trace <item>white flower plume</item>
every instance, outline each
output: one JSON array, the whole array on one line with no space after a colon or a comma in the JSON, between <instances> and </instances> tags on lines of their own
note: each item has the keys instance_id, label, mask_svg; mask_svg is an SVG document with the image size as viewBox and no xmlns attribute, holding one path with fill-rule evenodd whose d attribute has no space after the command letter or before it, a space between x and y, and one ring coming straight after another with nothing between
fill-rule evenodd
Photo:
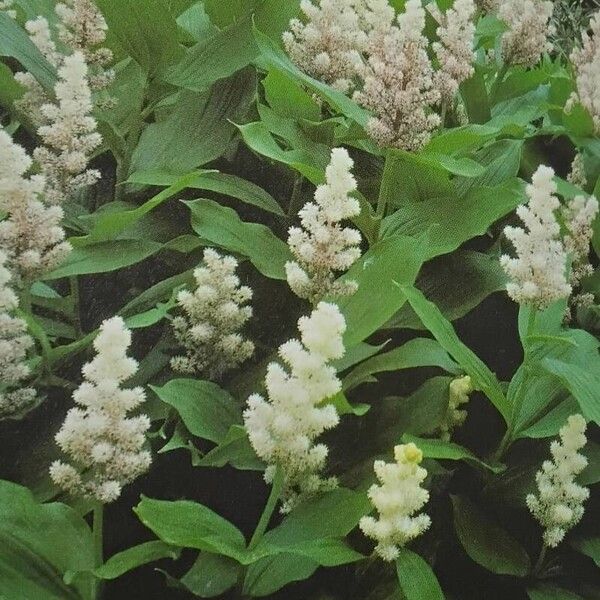
<instances>
[{"instance_id":1,"label":"white flower plume","mask_svg":"<svg viewBox=\"0 0 600 600\"><path fill-rule=\"evenodd\" d=\"M384 561L392 562L399 556L399 548L420 535L429 528L431 521L427 514L414 515L429 501L429 492L420 486L427 476L427 471L419 466L423 456L421 450L413 443L397 445L394 449L395 463L387 463L375 460L374 469L380 484L371 486L368 493L370 500L379 513L379 519L367 515L361 519L359 525L364 534L377 542L375 551Z\"/></svg>"},{"instance_id":2,"label":"white flower plume","mask_svg":"<svg viewBox=\"0 0 600 600\"><path fill-rule=\"evenodd\" d=\"M567 423L559 430L560 441L553 441L550 447L552 459L544 462L541 469L536 475L538 495L530 494L525 498L529 510L544 528L543 540L547 547L556 547L562 541L566 533L580 521L584 512L583 504L589 498L589 489L576 483L575 478L587 465L587 459L578 452L586 443L586 421L580 414L568 417Z\"/></svg>"},{"instance_id":3,"label":"white flower plume","mask_svg":"<svg viewBox=\"0 0 600 600\"><path fill-rule=\"evenodd\" d=\"M552 50L552 45L549 39L555 30L551 22L553 11L553 2L549 0L502 0L499 4L498 17L506 23L509 29L502 36L502 55L504 62L510 65L521 65L525 67L532 67L536 65L543 53Z\"/></svg>"},{"instance_id":4,"label":"white flower plume","mask_svg":"<svg viewBox=\"0 0 600 600\"><path fill-rule=\"evenodd\" d=\"M509 296L516 302L530 304L540 309L547 308L553 301L570 296L572 289L566 278L567 264L567 254L560 235L560 226L554 213L561 205L556 195L557 187L554 181L554 171L549 167L543 165L538 168L526 190L529 201L527 205L520 205L517 209L517 213L526 228L506 227L505 234L512 243L516 251L517 257L501 256L501 265L511 281L506 285Z\"/></svg>"},{"instance_id":5,"label":"white flower plume","mask_svg":"<svg viewBox=\"0 0 600 600\"><path fill-rule=\"evenodd\" d=\"M284 45L292 60L305 72L341 91L348 92L352 90L362 61L361 54L367 42L367 36L361 28L356 7L363 0L318 0L318 4L314 4L309 0L302 0L300 6L306 20L292 19L289 30L283 34Z\"/></svg>"},{"instance_id":6,"label":"white flower plume","mask_svg":"<svg viewBox=\"0 0 600 600\"><path fill-rule=\"evenodd\" d=\"M356 229L341 226L340 221L360 215L360 203L350 195L356 188L356 182L351 171L354 163L344 148L335 148L331 154L331 161L326 170L326 183L318 187L315 193L315 201L307 203L299 212L302 228L294 227L289 228L288 244L296 260L286 263L287 280L291 288L298 296L309 300L314 304L327 295L350 295L356 291L358 285L353 281L336 281L337 276L348 269L360 256L361 235Z\"/></svg>"},{"instance_id":7,"label":"white flower plume","mask_svg":"<svg viewBox=\"0 0 600 600\"><path fill-rule=\"evenodd\" d=\"M407 0L404 12L398 16L398 26L392 25L376 36L377 43L370 44L370 55L363 73L364 87L354 94L354 100L375 114L367 124L367 132L380 146L391 146L409 150L419 150L429 141L432 130L439 126L441 118L431 110L440 100L440 92L434 85L434 72L428 54L428 41L424 34L425 24L425 11L420 0Z\"/></svg>"},{"instance_id":8,"label":"white flower plume","mask_svg":"<svg viewBox=\"0 0 600 600\"><path fill-rule=\"evenodd\" d=\"M0 249L0 399L0 418L4 418L18 413L33 403L36 397L36 391L32 388L23 386L23 381L30 375L30 371L25 362L27 352L33 345L33 340L27 333L27 326L24 320L14 315L18 307L18 298L10 286L11 274L7 267L8 258L4 252Z\"/></svg>"},{"instance_id":9,"label":"white flower plume","mask_svg":"<svg viewBox=\"0 0 600 600\"><path fill-rule=\"evenodd\" d=\"M284 504L281 512L288 512L300 500L306 496L322 490L331 489L337 485L335 478L323 478L321 474L328 454L328 447L321 443L315 445L315 439L325 431L336 426L340 420L334 405L322 403L340 391L341 385L334 368L327 363L343 356L345 351L342 338L346 325L337 305L321 302L308 317L303 317L297 322L302 340L293 339L280 346L279 354L287 369L281 363L273 362L268 367L265 381L268 400L257 394L250 396L244 418L250 441L258 456L269 465L264 475L267 482L272 481L278 467L282 470L284 477Z\"/></svg>"},{"instance_id":10,"label":"white flower plume","mask_svg":"<svg viewBox=\"0 0 600 600\"><path fill-rule=\"evenodd\" d=\"M14 143L10 136L0 128L0 194L0 210L8 214L0 224L0 245L8 255L8 262L15 278L15 284L20 285L22 280L30 280L57 267L66 257L71 249L71 245L64 241L65 234L60 224L63 216L62 208L56 206L46 207L40 200L45 194L46 182L44 177L38 175L26 176L33 162L23 148Z\"/></svg>"},{"instance_id":11,"label":"white flower plume","mask_svg":"<svg viewBox=\"0 0 600 600\"><path fill-rule=\"evenodd\" d=\"M94 359L83 367L84 381L72 396L78 406L69 410L64 423L55 438L58 445L71 459L71 463L56 461L50 466L50 475L55 484L67 492L105 504L115 501L120 495L123 487L148 470L151 462L151 454L143 449L150 420L145 414L127 418L127 413L139 407L145 400L143 388L124 389L121 385L137 371L138 362L126 355L131 342L131 333L120 316L104 321L94 342L94 347L97 353Z\"/></svg>"},{"instance_id":12,"label":"white flower plume","mask_svg":"<svg viewBox=\"0 0 600 600\"><path fill-rule=\"evenodd\" d=\"M185 356L178 356L172 359L171 363L174 370L184 373L204 375L210 379L218 379L226 372L238 366L253 355L255 345L240 334L240 330L252 315L252 308L246 304L252 297L252 290L246 286L241 286L236 272L237 262L232 256L221 256L214 250L209 248L204 251L204 266L193 271L197 286L193 293L186 290L179 293L178 302L183 314L174 318L172 324L176 338L186 352Z\"/></svg>"}]
</instances>

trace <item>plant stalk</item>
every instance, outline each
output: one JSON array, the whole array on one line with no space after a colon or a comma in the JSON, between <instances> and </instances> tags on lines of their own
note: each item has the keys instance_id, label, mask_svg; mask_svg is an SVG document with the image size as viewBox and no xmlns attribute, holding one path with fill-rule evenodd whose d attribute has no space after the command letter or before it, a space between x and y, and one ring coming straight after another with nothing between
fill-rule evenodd
<instances>
[{"instance_id":1,"label":"plant stalk","mask_svg":"<svg viewBox=\"0 0 600 600\"><path fill-rule=\"evenodd\" d=\"M283 489L284 477L283 472L280 467L277 467L272 486L271 491L259 521L250 541L248 548L250 550L256 547L264 535L281 495Z\"/></svg>"},{"instance_id":2,"label":"plant stalk","mask_svg":"<svg viewBox=\"0 0 600 600\"><path fill-rule=\"evenodd\" d=\"M93 519L92 530L94 554L94 563L96 569L104 563L103 552L103 531L104 509L103 504L97 503L93 510ZM91 596L92 600L99 600L102 595L102 580L94 576L92 583L92 592Z\"/></svg>"}]
</instances>

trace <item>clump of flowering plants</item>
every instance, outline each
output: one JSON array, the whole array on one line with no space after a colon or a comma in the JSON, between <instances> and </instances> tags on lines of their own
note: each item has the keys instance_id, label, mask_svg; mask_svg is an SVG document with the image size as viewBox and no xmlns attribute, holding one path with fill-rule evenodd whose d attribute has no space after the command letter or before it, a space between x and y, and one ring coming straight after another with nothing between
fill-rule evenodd
<instances>
[{"instance_id":1,"label":"clump of flowering plants","mask_svg":"<svg viewBox=\"0 0 600 600\"><path fill-rule=\"evenodd\" d=\"M600 186L600 14L593 2L434 0L4 0L0 2L0 554L0 596L15 600L199 598L295 600L585 599L598 597L600 447L600 228L598 197Z\"/></svg>"}]
</instances>

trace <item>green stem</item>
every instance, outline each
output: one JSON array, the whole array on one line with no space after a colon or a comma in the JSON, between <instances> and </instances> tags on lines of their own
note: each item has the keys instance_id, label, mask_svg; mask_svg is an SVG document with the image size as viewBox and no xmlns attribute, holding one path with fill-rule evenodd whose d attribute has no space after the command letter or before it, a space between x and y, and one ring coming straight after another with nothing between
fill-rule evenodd
<instances>
[{"instance_id":1,"label":"green stem","mask_svg":"<svg viewBox=\"0 0 600 600\"><path fill-rule=\"evenodd\" d=\"M283 472L280 467L277 467L270 494L262 514L249 544L248 549L251 550L256 547L262 538L266 531L280 497L283 489L284 479Z\"/></svg>"},{"instance_id":2,"label":"green stem","mask_svg":"<svg viewBox=\"0 0 600 600\"><path fill-rule=\"evenodd\" d=\"M532 575L538 575L542 569L548 550L548 546L544 543L542 547L538 558L532 570Z\"/></svg>"},{"instance_id":3,"label":"green stem","mask_svg":"<svg viewBox=\"0 0 600 600\"><path fill-rule=\"evenodd\" d=\"M509 64L505 63L500 69L496 78L493 84L490 91L490 99L494 102L499 90L500 86L504 80L509 68Z\"/></svg>"},{"instance_id":4,"label":"green stem","mask_svg":"<svg viewBox=\"0 0 600 600\"><path fill-rule=\"evenodd\" d=\"M20 306L23 312L25 312L31 315L32 313L32 308L31 281L25 280L23 283L23 288L20 297Z\"/></svg>"},{"instance_id":5,"label":"green stem","mask_svg":"<svg viewBox=\"0 0 600 600\"><path fill-rule=\"evenodd\" d=\"M288 217L295 217L301 207L302 195L303 175L297 174L294 180L291 197L288 208Z\"/></svg>"},{"instance_id":6,"label":"green stem","mask_svg":"<svg viewBox=\"0 0 600 600\"><path fill-rule=\"evenodd\" d=\"M96 568L100 567L104 562L103 553L103 526L104 508L102 504L98 503L93 510L93 522L92 529L94 553L95 567ZM92 584L92 592L91 596L92 600L99 600L102 595L102 580L94 577Z\"/></svg>"},{"instance_id":7,"label":"green stem","mask_svg":"<svg viewBox=\"0 0 600 600\"><path fill-rule=\"evenodd\" d=\"M80 312L80 293L79 282L77 276L71 276L69 279L71 299L73 307L73 323L78 339L82 337L81 317Z\"/></svg>"},{"instance_id":8,"label":"green stem","mask_svg":"<svg viewBox=\"0 0 600 600\"><path fill-rule=\"evenodd\" d=\"M494 461L499 462L511 444L513 440L515 425L515 416L519 414L521 409L524 398L524 393L525 387L523 378L515 395L511 413L512 415L505 434L493 456ZM537 309L531 305L527 325L523 343L524 349L524 354L523 367L526 372L529 369L530 355L528 340L532 335L535 330L535 326L537 317Z\"/></svg>"},{"instance_id":9,"label":"green stem","mask_svg":"<svg viewBox=\"0 0 600 600\"><path fill-rule=\"evenodd\" d=\"M442 102L440 119L441 123L441 128L443 129L445 128L446 118L447 113L448 109L447 102L445 101L443 102Z\"/></svg>"}]
</instances>

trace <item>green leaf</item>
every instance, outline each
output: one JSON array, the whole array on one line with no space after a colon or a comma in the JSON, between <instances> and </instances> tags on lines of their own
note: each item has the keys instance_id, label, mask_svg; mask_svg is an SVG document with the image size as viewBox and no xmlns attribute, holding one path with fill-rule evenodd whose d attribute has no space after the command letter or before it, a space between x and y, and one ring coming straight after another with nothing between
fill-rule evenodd
<instances>
[{"instance_id":1,"label":"green leaf","mask_svg":"<svg viewBox=\"0 0 600 600\"><path fill-rule=\"evenodd\" d=\"M150 386L160 399L176 409L187 429L195 436L212 441L218 444L224 441L231 426L242 423L240 407L229 393L210 381L205 381L190 379L171 379L164 387Z\"/></svg>"},{"instance_id":2,"label":"green leaf","mask_svg":"<svg viewBox=\"0 0 600 600\"><path fill-rule=\"evenodd\" d=\"M254 470L261 471L265 469L265 464L257 457L255 452L249 441L247 433L244 427L237 425L233 425L229 430L224 440L216 447L207 453L200 459L193 462L194 466L205 467L221 467L228 464L237 469L242 470Z\"/></svg>"},{"instance_id":3,"label":"green leaf","mask_svg":"<svg viewBox=\"0 0 600 600\"><path fill-rule=\"evenodd\" d=\"M184 500L171 502L143 497L141 501L134 510L143 524L154 532L161 540L170 545L187 548L192 548L233 558L239 562L243 562L246 551L246 543L243 534L232 524L202 504Z\"/></svg>"},{"instance_id":4,"label":"green leaf","mask_svg":"<svg viewBox=\"0 0 600 600\"><path fill-rule=\"evenodd\" d=\"M440 197L421 202L415 202L404 205L382 222L381 235L385 237L392 235L420 236L428 229L429 237L426 259L451 252L471 238L485 234L491 225L514 210L522 201L522 184L515 179L495 187L478 187L461 197ZM462 218L457 218L458 213Z\"/></svg>"},{"instance_id":5,"label":"green leaf","mask_svg":"<svg viewBox=\"0 0 600 600\"><path fill-rule=\"evenodd\" d=\"M162 248L162 244L145 240L115 240L92 243L86 246L74 248L64 262L55 270L44 276L43 280L52 280L77 275L109 272L133 265L157 253Z\"/></svg>"},{"instance_id":6,"label":"green leaf","mask_svg":"<svg viewBox=\"0 0 600 600\"><path fill-rule=\"evenodd\" d=\"M164 80L173 85L195 91L203 91L216 81L229 76L251 63L257 52L252 30L252 19L248 16L223 29L208 39L199 42L187 51L182 60L165 74Z\"/></svg>"},{"instance_id":7,"label":"green leaf","mask_svg":"<svg viewBox=\"0 0 600 600\"><path fill-rule=\"evenodd\" d=\"M229 251L246 256L262 274L273 279L285 279L285 263L293 258L286 243L275 236L267 226L260 224L243 222L233 209L222 206L211 200L201 199L187 202L192 214L192 228L201 238Z\"/></svg>"},{"instance_id":8,"label":"green leaf","mask_svg":"<svg viewBox=\"0 0 600 600\"><path fill-rule=\"evenodd\" d=\"M600 404L598 401L598 391L600 388L600 377L595 373L585 369L575 364L572 364L549 358L547 358L541 361L542 367L560 380L563 385L576 399L582 412L586 419L600 424Z\"/></svg>"},{"instance_id":9,"label":"green leaf","mask_svg":"<svg viewBox=\"0 0 600 600\"><path fill-rule=\"evenodd\" d=\"M400 549L398 558L396 560L396 568L398 580L402 591L407 600L444 600L444 595L437 579L433 571L427 562L419 555L404 547Z\"/></svg>"},{"instance_id":10,"label":"green leaf","mask_svg":"<svg viewBox=\"0 0 600 600\"><path fill-rule=\"evenodd\" d=\"M79 600L88 598L89 580L83 577L69 587L62 579L67 572L79 572L93 569L94 557L91 533L83 518L68 506L58 503L38 504L28 489L7 481L0 481L0 567L1 595L8 599L25 598L39 600Z\"/></svg>"},{"instance_id":11,"label":"green leaf","mask_svg":"<svg viewBox=\"0 0 600 600\"><path fill-rule=\"evenodd\" d=\"M343 279L358 281L358 291L352 296L334 299L346 319L347 330L344 339L346 349L364 340L389 320L392 315L401 308L406 298L399 292L396 283L405 284L413 283L422 264L423 244L422 240L401 236L393 236L379 242L370 248L350 269Z\"/></svg>"},{"instance_id":12,"label":"green leaf","mask_svg":"<svg viewBox=\"0 0 600 600\"><path fill-rule=\"evenodd\" d=\"M465 102L465 106L470 123L486 123L491 119L491 114L487 90L483 73L483 69L476 67L472 76L461 84L460 88L461 96Z\"/></svg>"},{"instance_id":13,"label":"green leaf","mask_svg":"<svg viewBox=\"0 0 600 600\"><path fill-rule=\"evenodd\" d=\"M459 250L450 254L444 255L426 263L417 278L416 287L424 292L426 297L436 304L444 316L451 321L461 318L470 312L491 294L505 289L507 278L496 256L465 250ZM389 327L406 328L421 330L425 327L409 305L405 304L388 324Z\"/></svg>"},{"instance_id":14,"label":"green leaf","mask_svg":"<svg viewBox=\"0 0 600 600\"><path fill-rule=\"evenodd\" d=\"M314 100L293 78L281 71L276 69L271 69L262 82L265 92L265 97L269 105L277 114L287 118L300 120L303 119L310 121L319 121L321 117L321 109Z\"/></svg>"},{"instance_id":15,"label":"green leaf","mask_svg":"<svg viewBox=\"0 0 600 600\"><path fill-rule=\"evenodd\" d=\"M245 114L255 94L256 78L254 70L248 67L229 78L216 82L210 90L202 92L181 91L172 113L164 120L147 126L142 135L132 157L132 172L141 171L164 170L171 173L182 174L218 158L226 149L236 129L232 123L240 120Z\"/></svg>"},{"instance_id":16,"label":"green leaf","mask_svg":"<svg viewBox=\"0 0 600 600\"><path fill-rule=\"evenodd\" d=\"M235 561L227 557L208 553L201 552L193 565L180 581L187 589L195 595L204 598L211 598L223 594L235 585L240 573L240 565Z\"/></svg>"},{"instance_id":17,"label":"green leaf","mask_svg":"<svg viewBox=\"0 0 600 600\"><path fill-rule=\"evenodd\" d=\"M574 398L570 397L560 403L532 425L518 433L518 437L523 438L544 438L556 436L561 428L566 422L568 417L578 412L579 408L577 402ZM528 395L537 391L528 387Z\"/></svg>"},{"instance_id":18,"label":"green leaf","mask_svg":"<svg viewBox=\"0 0 600 600\"><path fill-rule=\"evenodd\" d=\"M203 172L194 172L190 180L186 180L186 188L206 190L229 196L277 215L284 216L284 212L274 198L267 192L256 184L237 176L213 171L205 171ZM137 172L129 177L128 182L141 184L163 186L173 186L181 179L177 176L161 171L151 171L147 172Z\"/></svg>"},{"instance_id":19,"label":"green leaf","mask_svg":"<svg viewBox=\"0 0 600 600\"><path fill-rule=\"evenodd\" d=\"M17 60L27 72L31 73L42 86L48 91L52 91L57 79L55 70L48 62L32 41L24 30L19 26L17 22L4 11L0 11L0 56L6 56L11 57Z\"/></svg>"},{"instance_id":20,"label":"green leaf","mask_svg":"<svg viewBox=\"0 0 600 600\"><path fill-rule=\"evenodd\" d=\"M457 374L461 372L460 368L450 357L438 342L425 338L416 338L401 346L390 351L371 358L363 362L345 377L343 381L343 389L347 391L363 382L372 380L372 375L377 373L429 366L437 366L451 373Z\"/></svg>"},{"instance_id":21,"label":"green leaf","mask_svg":"<svg viewBox=\"0 0 600 600\"><path fill-rule=\"evenodd\" d=\"M272 594L289 583L308 579L318 568L318 563L308 558L294 554L281 553L275 556L270 556L260 559L249 566L243 584L243 594L253 597L262 597Z\"/></svg>"},{"instance_id":22,"label":"green leaf","mask_svg":"<svg viewBox=\"0 0 600 600\"><path fill-rule=\"evenodd\" d=\"M95 576L104 579L110 580L115 579L132 570L144 565L164 558L177 559L180 553L179 549L177 549L161 541L150 541L127 549L112 556L100 567L94 570Z\"/></svg>"},{"instance_id":23,"label":"green leaf","mask_svg":"<svg viewBox=\"0 0 600 600\"><path fill-rule=\"evenodd\" d=\"M177 41L177 25L164 0L97 0L98 5L106 20L110 31L124 51L137 61L146 71L152 74L159 72L176 59L181 51Z\"/></svg>"},{"instance_id":24,"label":"green leaf","mask_svg":"<svg viewBox=\"0 0 600 600\"><path fill-rule=\"evenodd\" d=\"M580 537L576 537L570 541L570 545L583 554L590 557L599 568L600 566L600 535L595 537L588 537L584 538Z\"/></svg>"},{"instance_id":25,"label":"green leaf","mask_svg":"<svg viewBox=\"0 0 600 600\"><path fill-rule=\"evenodd\" d=\"M421 438L408 434L404 434L402 438L402 443L413 443L418 446L426 458L457 461L463 460L493 472L498 472L503 470L504 466L493 466L481 460L469 450L455 443L433 438Z\"/></svg>"},{"instance_id":26,"label":"green leaf","mask_svg":"<svg viewBox=\"0 0 600 600\"><path fill-rule=\"evenodd\" d=\"M342 487L308 500L299 505L283 521L279 526L267 532L255 550L258 554L264 548L278 548L282 550L292 551L296 548L302 549L302 545L316 540L320 542L326 538L340 538L345 536L357 526L359 519L370 511L370 504L366 494L353 491Z\"/></svg>"},{"instance_id":27,"label":"green leaf","mask_svg":"<svg viewBox=\"0 0 600 600\"><path fill-rule=\"evenodd\" d=\"M436 159L423 155L419 155L397 149L388 149L380 188L379 201L389 207L401 207L408 203L419 202L454 194L454 187L447 170L441 167Z\"/></svg>"},{"instance_id":28,"label":"green leaf","mask_svg":"<svg viewBox=\"0 0 600 600\"><path fill-rule=\"evenodd\" d=\"M452 326L445 318L434 304L427 300L423 294L415 288L404 285L400 288L423 323L441 345L461 366L470 377L475 388L484 392L507 421L510 414L510 408L501 386L496 377L489 369L457 336Z\"/></svg>"},{"instance_id":29,"label":"green leaf","mask_svg":"<svg viewBox=\"0 0 600 600\"><path fill-rule=\"evenodd\" d=\"M465 497L451 496L454 512L454 525L459 540L470 558L488 570L497 574L524 577L529 573L530 565L529 557L521 545L517 542L503 529L482 512L480 508Z\"/></svg>"}]
</instances>

